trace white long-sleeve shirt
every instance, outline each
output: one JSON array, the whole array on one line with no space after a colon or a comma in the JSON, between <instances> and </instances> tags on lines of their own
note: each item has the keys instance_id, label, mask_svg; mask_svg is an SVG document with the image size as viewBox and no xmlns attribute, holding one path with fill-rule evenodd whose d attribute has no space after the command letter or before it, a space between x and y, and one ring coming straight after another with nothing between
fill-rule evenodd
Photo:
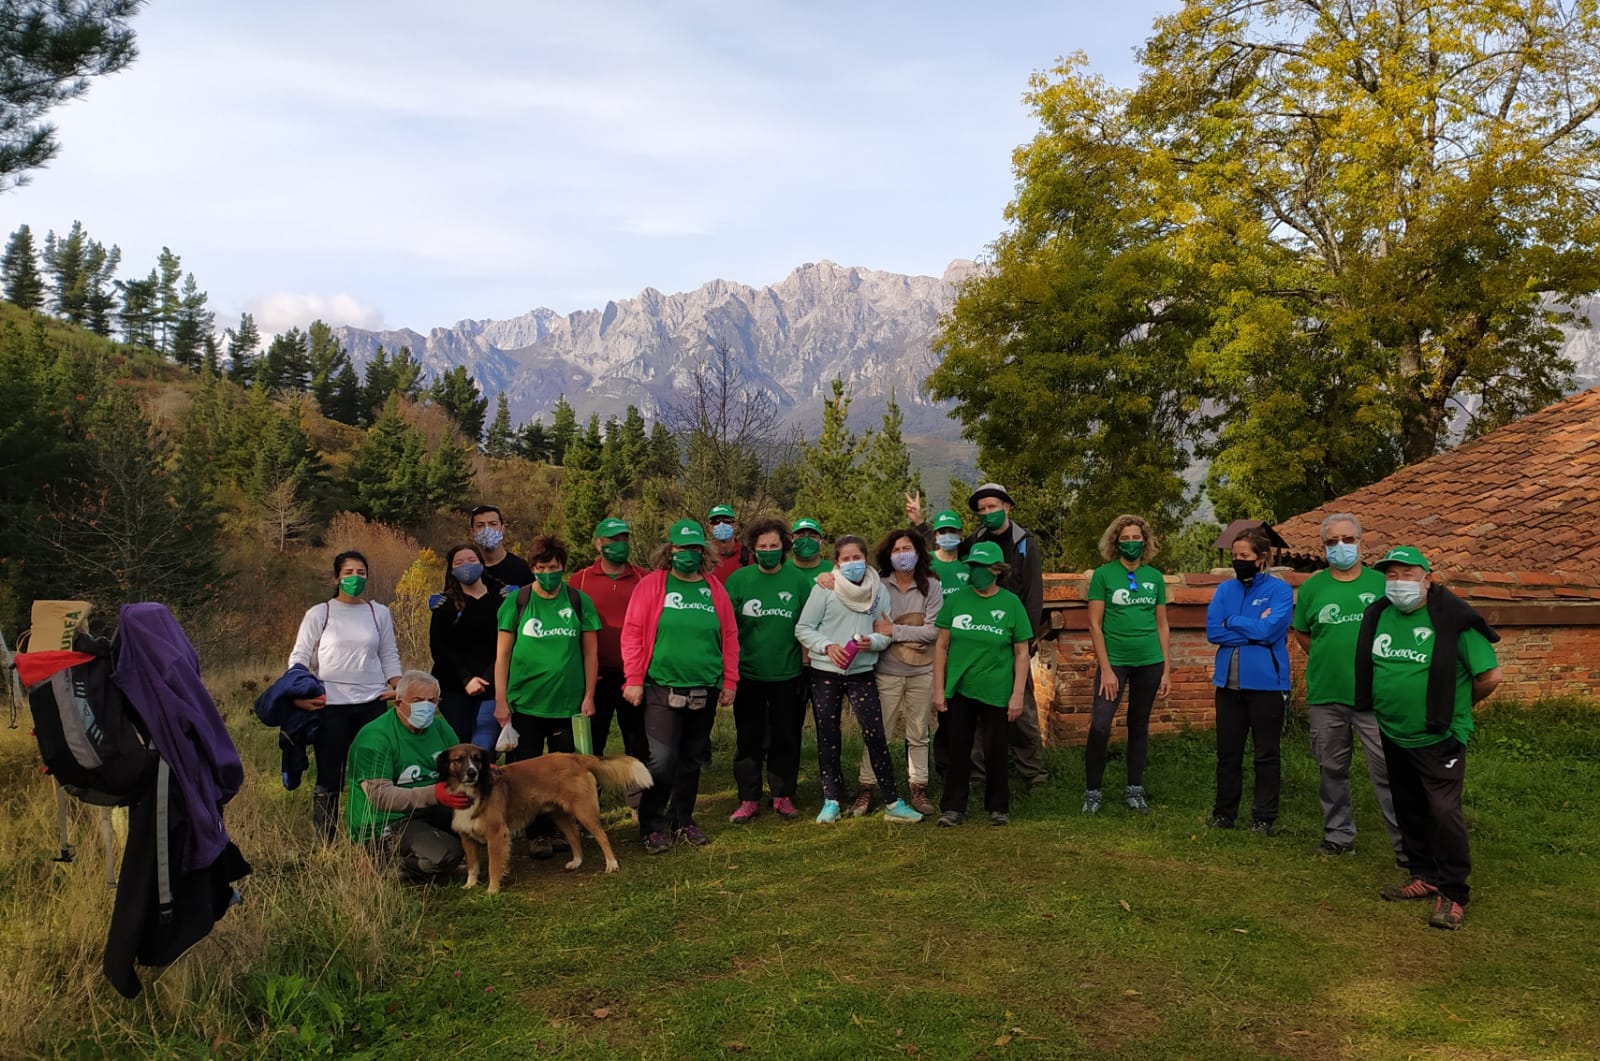
<instances>
[{"instance_id":1,"label":"white long-sleeve shirt","mask_svg":"<svg viewBox=\"0 0 1600 1061\"><path fill-rule=\"evenodd\" d=\"M392 618L387 606L365 602L349 604L334 600L314 605L304 615L288 665L302 664L315 673L325 686L328 705L362 704L378 700L390 680L403 673Z\"/></svg>"}]
</instances>

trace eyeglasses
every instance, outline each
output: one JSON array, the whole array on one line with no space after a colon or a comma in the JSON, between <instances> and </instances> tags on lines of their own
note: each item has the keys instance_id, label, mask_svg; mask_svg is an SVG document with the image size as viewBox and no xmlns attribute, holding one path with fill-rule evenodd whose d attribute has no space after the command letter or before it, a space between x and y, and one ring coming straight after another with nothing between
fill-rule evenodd
<instances>
[{"instance_id":1,"label":"eyeglasses","mask_svg":"<svg viewBox=\"0 0 1600 1061\"><path fill-rule=\"evenodd\" d=\"M710 525L715 526L721 524L726 524L731 525L735 522L733 519L726 517L718 517L710 520Z\"/></svg>"},{"instance_id":2,"label":"eyeglasses","mask_svg":"<svg viewBox=\"0 0 1600 1061\"><path fill-rule=\"evenodd\" d=\"M1344 536L1332 536L1324 539L1325 546L1332 546L1338 544L1357 544L1360 539L1356 536L1346 535Z\"/></svg>"},{"instance_id":3,"label":"eyeglasses","mask_svg":"<svg viewBox=\"0 0 1600 1061\"><path fill-rule=\"evenodd\" d=\"M1139 587L1136 572L1131 571L1127 572L1128 582L1130 590L1137 590Z\"/></svg>"}]
</instances>

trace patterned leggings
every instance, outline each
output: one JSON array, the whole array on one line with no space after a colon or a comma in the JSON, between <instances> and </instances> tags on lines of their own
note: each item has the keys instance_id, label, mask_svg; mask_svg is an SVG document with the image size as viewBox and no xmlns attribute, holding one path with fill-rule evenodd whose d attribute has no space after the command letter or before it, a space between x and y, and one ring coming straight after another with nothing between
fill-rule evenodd
<instances>
[{"instance_id":1,"label":"patterned leggings","mask_svg":"<svg viewBox=\"0 0 1600 1061\"><path fill-rule=\"evenodd\" d=\"M886 805L898 800L894 770L883 727L880 699L874 673L869 671L853 675L843 675L812 668L810 673L819 765L825 800L843 801L844 781L841 762L841 718L843 701L848 698L860 726L867 752Z\"/></svg>"}]
</instances>

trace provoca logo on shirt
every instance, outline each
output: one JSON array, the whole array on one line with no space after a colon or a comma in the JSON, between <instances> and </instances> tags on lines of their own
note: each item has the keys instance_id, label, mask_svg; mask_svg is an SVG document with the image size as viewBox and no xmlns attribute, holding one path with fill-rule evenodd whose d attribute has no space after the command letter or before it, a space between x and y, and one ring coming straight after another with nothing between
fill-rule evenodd
<instances>
[{"instance_id":1,"label":"provoca logo on shirt","mask_svg":"<svg viewBox=\"0 0 1600 1061\"><path fill-rule=\"evenodd\" d=\"M1429 663L1431 658L1428 652L1413 648L1398 647L1394 645L1392 635L1385 633L1377 636L1373 641L1372 654L1375 658L1386 659L1400 659L1420 663ZM1413 637L1420 643L1431 637L1432 631L1426 628L1414 628Z\"/></svg>"},{"instance_id":2,"label":"provoca logo on shirt","mask_svg":"<svg viewBox=\"0 0 1600 1061\"><path fill-rule=\"evenodd\" d=\"M743 616L753 618L773 617L787 619L792 619L796 616L793 607L786 609L781 606L764 607L762 600L752 598L744 602L741 612ZM780 600L786 599L792 603L793 595L787 592L780 592Z\"/></svg>"},{"instance_id":3,"label":"provoca logo on shirt","mask_svg":"<svg viewBox=\"0 0 1600 1061\"><path fill-rule=\"evenodd\" d=\"M574 626L559 626L546 629L542 625L542 621L537 618L529 618L525 623L522 629L522 636L536 639L540 638L564 636L569 637L576 637L578 632ZM562 609L562 617L570 620L572 616L571 608Z\"/></svg>"},{"instance_id":4,"label":"provoca logo on shirt","mask_svg":"<svg viewBox=\"0 0 1600 1061\"><path fill-rule=\"evenodd\" d=\"M951 627L955 630L971 631L992 633L1002 637L1008 637L1011 632L998 626L978 623L976 616L969 614L961 614L953 617ZM995 610L990 613L991 617L997 621L1004 619L1006 613L1002 610Z\"/></svg>"},{"instance_id":5,"label":"provoca logo on shirt","mask_svg":"<svg viewBox=\"0 0 1600 1061\"><path fill-rule=\"evenodd\" d=\"M709 588L702 586L699 590L699 596L704 599L687 599L683 593L675 591L666 594L663 602L664 608L675 610L696 610L714 613L715 609Z\"/></svg>"},{"instance_id":6,"label":"provoca logo on shirt","mask_svg":"<svg viewBox=\"0 0 1600 1061\"><path fill-rule=\"evenodd\" d=\"M1135 597L1131 588L1121 588L1114 591L1110 603L1123 606L1140 605L1153 605L1157 603L1154 591L1155 587L1153 582L1141 582L1140 587L1143 592Z\"/></svg>"},{"instance_id":7,"label":"provoca logo on shirt","mask_svg":"<svg viewBox=\"0 0 1600 1061\"><path fill-rule=\"evenodd\" d=\"M412 785L425 779L437 779L437 773L432 770L426 770L421 765L412 764L402 770L395 783L404 786Z\"/></svg>"},{"instance_id":8,"label":"provoca logo on shirt","mask_svg":"<svg viewBox=\"0 0 1600 1061\"><path fill-rule=\"evenodd\" d=\"M1331 626L1360 621L1363 617L1365 607L1373 603L1376 597L1373 593L1360 593L1358 598L1362 606L1361 610L1344 612L1337 602L1326 604L1317 612L1317 624L1324 626Z\"/></svg>"}]
</instances>

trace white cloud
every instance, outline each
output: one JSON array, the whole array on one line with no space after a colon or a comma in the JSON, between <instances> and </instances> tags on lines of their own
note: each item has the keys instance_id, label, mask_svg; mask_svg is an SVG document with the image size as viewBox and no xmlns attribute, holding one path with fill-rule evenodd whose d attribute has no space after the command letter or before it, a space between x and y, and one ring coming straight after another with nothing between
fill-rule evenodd
<instances>
[{"instance_id":1,"label":"white cloud","mask_svg":"<svg viewBox=\"0 0 1600 1061\"><path fill-rule=\"evenodd\" d=\"M384 329L384 315L380 309L365 303L350 294L325 295L281 293L248 299L245 305L246 311L252 313L258 328L264 335L274 335L296 327L303 329L317 319L331 325L348 325L364 329L379 330Z\"/></svg>"}]
</instances>

